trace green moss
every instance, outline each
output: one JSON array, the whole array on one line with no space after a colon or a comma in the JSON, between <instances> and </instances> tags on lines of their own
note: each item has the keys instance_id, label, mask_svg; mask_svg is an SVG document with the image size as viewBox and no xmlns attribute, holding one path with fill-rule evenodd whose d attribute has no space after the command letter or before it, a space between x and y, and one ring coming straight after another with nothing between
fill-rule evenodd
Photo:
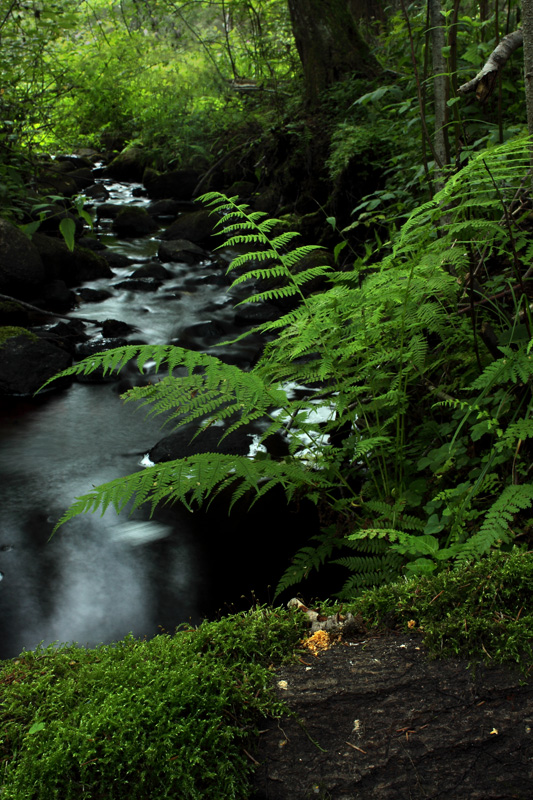
<instances>
[{"instance_id":1,"label":"green moss","mask_svg":"<svg viewBox=\"0 0 533 800\"><path fill-rule=\"evenodd\" d=\"M226 800L246 797L253 764L245 751L247 741L266 713L281 714L281 706L268 688L270 681L269 665L292 652L303 633L303 615L257 610L177 632L174 636L160 635L149 641L139 641L130 636L113 645L88 650L77 647L47 648L21 654L20 658L3 663L0 673L2 700L0 707L0 792L2 799L67 800L100 798L137 800L175 798L182 800Z\"/></svg>"},{"instance_id":2,"label":"green moss","mask_svg":"<svg viewBox=\"0 0 533 800\"><path fill-rule=\"evenodd\" d=\"M0 326L0 349L8 339L23 335L34 341L35 341L39 338L35 334L25 328L16 326Z\"/></svg>"},{"instance_id":3,"label":"green moss","mask_svg":"<svg viewBox=\"0 0 533 800\"><path fill-rule=\"evenodd\" d=\"M510 553L496 552L465 568L449 570L430 578L418 578L384 586L369 592L348 606L353 613L361 613L371 626L421 631L426 645L434 657L456 656L498 663L515 662L526 672L533 663L533 610L530 603L533 592L533 554L515 547Z\"/></svg>"}]
</instances>

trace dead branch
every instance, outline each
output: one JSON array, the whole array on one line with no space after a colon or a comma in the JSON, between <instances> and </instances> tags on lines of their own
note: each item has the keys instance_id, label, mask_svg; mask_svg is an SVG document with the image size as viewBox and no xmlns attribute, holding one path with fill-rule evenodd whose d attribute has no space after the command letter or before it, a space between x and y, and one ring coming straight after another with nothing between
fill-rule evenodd
<instances>
[{"instance_id":1,"label":"dead branch","mask_svg":"<svg viewBox=\"0 0 533 800\"><path fill-rule=\"evenodd\" d=\"M473 79L459 87L457 91L461 96L476 91L476 98L481 102L485 102L492 92L495 86L498 73L506 63L514 51L523 44L523 32L521 28L504 37L490 55L484 66Z\"/></svg>"}]
</instances>

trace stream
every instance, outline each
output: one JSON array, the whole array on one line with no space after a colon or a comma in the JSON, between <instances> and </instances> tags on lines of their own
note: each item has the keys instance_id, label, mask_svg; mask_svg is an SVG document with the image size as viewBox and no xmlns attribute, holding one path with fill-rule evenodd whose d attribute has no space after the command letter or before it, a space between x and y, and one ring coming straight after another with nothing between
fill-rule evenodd
<instances>
[{"instance_id":1,"label":"stream","mask_svg":"<svg viewBox=\"0 0 533 800\"><path fill-rule=\"evenodd\" d=\"M161 430L161 419L148 419L131 404L122 404L116 383L73 383L70 387L35 398L7 398L0 419L0 477L3 498L0 508L0 658L5 659L42 644L73 642L89 646L112 642L130 632L139 637L172 630L181 623L198 624L203 617L252 603L252 591L262 602L272 599L274 585L298 546L298 529L308 524L301 516L281 511L282 499L247 514L245 509L228 518L225 509L216 506L208 512L191 513L180 506L158 510L152 519L141 509L131 517L109 510L103 515L84 515L69 522L50 539L53 526L76 497L98 484L140 469L144 455L171 430ZM110 230L111 220L103 220L94 234L109 248L132 259L130 266L114 270L115 277L85 283L84 287L110 290L113 296L96 303L84 303L68 314L102 320L117 319L137 327L128 339L154 344L175 341L197 323L211 323L213 309L218 324L232 320L234 300L220 277L223 273L211 258L192 266L181 263L164 264L173 274L156 291L133 291L128 288L112 288L157 254L159 242L155 237L119 240ZM102 179L110 193L109 203L146 205L148 200L134 195L139 186ZM93 337L99 331L88 324L86 332ZM241 359L247 356L245 343Z\"/></svg>"}]
</instances>

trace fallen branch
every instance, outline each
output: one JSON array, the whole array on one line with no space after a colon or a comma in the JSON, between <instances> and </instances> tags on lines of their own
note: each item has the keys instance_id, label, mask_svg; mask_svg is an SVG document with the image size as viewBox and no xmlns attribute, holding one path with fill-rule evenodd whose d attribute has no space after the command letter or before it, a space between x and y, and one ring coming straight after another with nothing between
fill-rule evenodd
<instances>
[{"instance_id":1,"label":"fallen branch","mask_svg":"<svg viewBox=\"0 0 533 800\"><path fill-rule=\"evenodd\" d=\"M494 89L499 71L501 70L515 50L523 44L523 32L521 28L504 37L492 52L483 67L473 79L462 85L457 90L458 94L465 95L474 91L476 92L476 98L481 102L485 102L488 98Z\"/></svg>"},{"instance_id":2,"label":"fallen branch","mask_svg":"<svg viewBox=\"0 0 533 800\"><path fill-rule=\"evenodd\" d=\"M61 318L61 319L76 320L93 324L102 325L102 321L78 316L74 317L64 314L53 312L43 309L37 307L13 297L1 294L0 295L0 300L11 302L15 303L25 309L47 316Z\"/></svg>"}]
</instances>

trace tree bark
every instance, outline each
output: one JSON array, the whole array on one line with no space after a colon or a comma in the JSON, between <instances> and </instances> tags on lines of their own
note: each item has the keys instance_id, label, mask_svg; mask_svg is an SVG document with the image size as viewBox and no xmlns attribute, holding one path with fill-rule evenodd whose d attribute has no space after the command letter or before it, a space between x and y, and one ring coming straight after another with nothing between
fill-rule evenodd
<instances>
[{"instance_id":1,"label":"tree bark","mask_svg":"<svg viewBox=\"0 0 533 800\"><path fill-rule=\"evenodd\" d=\"M465 95L476 90L476 98L482 102L485 102L492 92L496 84L496 80L498 73L503 67L516 49L523 44L523 35L524 29L519 29L509 34L502 39L490 55L484 66L473 79L462 85L458 89L458 94ZM526 4L532 0L523 0L522 9Z\"/></svg>"},{"instance_id":2,"label":"tree bark","mask_svg":"<svg viewBox=\"0 0 533 800\"><path fill-rule=\"evenodd\" d=\"M380 68L368 45L362 37L348 6L347 0L287 0L295 42L303 68L306 100L311 107L317 105L320 93L337 82L355 74L370 78L379 74Z\"/></svg>"},{"instance_id":3,"label":"tree bark","mask_svg":"<svg viewBox=\"0 0 533 800\"><path fill-rule=\"evenodd\" d=\"M447 101L448 90L447 83L447 69L446 60L443 54L443 49L446 43L445 36L444 19L441 12L440 0L429 0L429 20L431 32L432 59L434 91L435 129L435 143L434 147L436 159L436 172L438 176L436 183L441 185L443 169L449 162L449 151L447 133L448 112Z\"/></svg>"},{"instance_id":4,"label":"tree bark","mask_svg":"<svg viewBox=\"0 0 533 800\"><path fill-rule=\"evenodd\" d=\"M533 0L522 0L521 6L522 10L522 25L523 35L524 57L525 87L528 131L530 136L533 136Z\"/></svg>"}]
</instances>

